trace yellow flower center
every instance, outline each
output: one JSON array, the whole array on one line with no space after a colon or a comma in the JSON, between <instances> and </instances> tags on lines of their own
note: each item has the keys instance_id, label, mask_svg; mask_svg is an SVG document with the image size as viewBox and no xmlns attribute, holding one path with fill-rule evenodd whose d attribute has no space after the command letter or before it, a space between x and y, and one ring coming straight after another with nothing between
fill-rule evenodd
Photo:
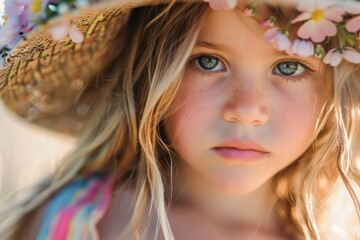
<instances>
[{"instance_id":1,"label":"yellow flower center","mask_svg":"<svg viewBox=\"0 0 360 240\"><path fill-rule=\"evenodd\" d=\"M1 20L0 18L0 25L4 26L6 23L8 19L8 16L7 15L3 15L2 18Z\"/></svg>"},{"instance_id":2,"label":"yellow flower center","mask_svg":"<svg viewBox=\"0 0 360 240\"><path fill-rule=\"evenodd\" d=\"M318 22L324 19L324 14L321 10L317 10L313 12L312 15L312 20L316 22Z\"/></svg>"},{"instance_id":3,"label":"yellow flower center","mask_svg":"<svg viewBox=\"0 0 360 240\"><path fill-rule=\"evenodd\" d=\"M34 13L36 13L40 12L42 5L42 4L41 0L34 0L31 7Z\"/></svg>"}]
</instances>

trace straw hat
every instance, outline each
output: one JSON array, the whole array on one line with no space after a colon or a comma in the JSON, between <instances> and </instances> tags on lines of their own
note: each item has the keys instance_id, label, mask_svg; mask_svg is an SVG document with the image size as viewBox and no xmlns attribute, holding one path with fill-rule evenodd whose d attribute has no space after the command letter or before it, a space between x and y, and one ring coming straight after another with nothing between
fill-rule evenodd
<instances>
[{"instance_id":1,"label":"straw hat","mask_svg":"<svg viewBox=\"0 0 360 240\"><path fill-rule=\"evenodd\" d=\"M0 69L0 97L15 113L32 122L59 131L75 134L81 130L82 120L89 110L90 106L96 99L88 94L83 94L88 88L90 80L97 76L105 65L113 60L109 56L119 38L118 34L128 21L130 10L136 7L164 3L177 2L177 0L125 0L111 1L97 0L102 3L86 5L87 0L56 0L57 4L53 4L48 0L16 0L6 2L15 5L17 1L23 4L21 10L24 16L17 16L18 18L27 16L25 11L30 9L34 19L39 22L47 22L31 30L34 26L30 23L22 27L19 36L19 27L16 33L18 38L23 35L20 43L13 49L4 48L4 42L13 36L16 25L10 16L6 16L8 22L0 29L0 64L2 59L4 60ZM333 12L329 13L335 22L345 25L341 13L353 22L354 33L345 32L345 41L355 41L355 52L347 46L340 52L336 49L323 59L332 63L336 63L346 56L341 54L346 52L351 61L360 62L359 44L360 14L360 3L353 0L340 2L348 9L333 8ZM284 37L278 32L272 32L269 37L275 47L280 42L275 37ZM218 8L220 0L203 0ZM300 49L309 42L303 41L298 41L296 46ZM53 17L61 13L63 8L69 8L76 11L67 11L59 17ZM322 54L322 49L316 45L315 55ZM297 0L277 1L291 3L300 2ZM13 6L15 14L19 15L19 9ZM54 35L54 29L62 29L60 35L58 30ZM227 0L227 2L233 4L237 0ZM305 11L300 20L304 20L306 16ZM341 22L337 22L336 16L341 17ZM249 8L250 13L255 9ZM15 45L13 39L10 44ZM292 51L299 51L294 47ZM326 4L331 0L325 0ZM269 2L274 0L263 0Z\"/></svg>"},{"instance_id":2,"label":"straw hat","mask_svg":"<svg viewBox=\"0 0 360 240\"><path fill-rule=\"evenodd\" d=\"M92 99L86 96L79 97L87 86L90 80L95 77L108 61L108 57L120 30L127 22L130 10L140 6L160 3L160 1L146 0L120 0L122 1L103 2L86 6L64 14L59 18L39 14L37 17L48 22L38 26L29 33L4 60L3 65L0 69L0 97L12 110L23 118L51 129L68 133L75 134L80 130L82 125L81 120L89 109ZM71 24L66 37L60 40L55 38L53 33L54 29L61 27L66 30L66 24ZM61 6L48 3L41 6L43 12L53 9L56 13ZM32 0L28 7L33 7L39 0ZM82 32L83 39L78 40L76 34ZM75 37L71 35L71 31L75 31ZM4 28L12 23L5 23ZM1 48L1 36L0 38L0 50ZM12 20L9 15L8 21Z\"/></svg>"}]
</instances>

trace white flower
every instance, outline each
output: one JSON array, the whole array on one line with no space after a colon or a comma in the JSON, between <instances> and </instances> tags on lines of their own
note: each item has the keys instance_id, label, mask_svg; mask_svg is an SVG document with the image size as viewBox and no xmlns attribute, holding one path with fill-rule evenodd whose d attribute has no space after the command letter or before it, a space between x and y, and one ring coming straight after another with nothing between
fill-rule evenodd
<instances>
[{"instance_id":1,"label":"white flower","mask_svg":"<svg viewBox=\"0 0 360 240\"><path fill-rule=\"evenodd\" d=\"M356 49L349 47L345 47L341 49L337 48L331 49L326 55L323 60L324 63L329 64L334 67L340 64L342 60L343 59L347 60L347 61L355 64L359 64L360 62L360 54Z\"/></svg>"},{"instance_id":2,"label":"white flower","mask_svg":"<svg viewBox=\"0 0 360 240\"><path fill-rule=\"evenodd\" d=\"M289 48L291 44L291 41L290 41L288 36L280 29L275 27L275 28L268 29L264 34L265 39L269 42L272 43L273 46L280 51L283 51Z\"/></svg>"},{"instance_id":3,"label":"white flower","mask_svg":"<svg viewBox=\"0 0 360 240\"><path fill-rule=\"evenodd\" d=\"M295 39L290 48L286 51L291 54L296 54L300 56L305 57L313 56L314 54L314 44L310 41L298 39Z\"/></svg>"}]
</instances>

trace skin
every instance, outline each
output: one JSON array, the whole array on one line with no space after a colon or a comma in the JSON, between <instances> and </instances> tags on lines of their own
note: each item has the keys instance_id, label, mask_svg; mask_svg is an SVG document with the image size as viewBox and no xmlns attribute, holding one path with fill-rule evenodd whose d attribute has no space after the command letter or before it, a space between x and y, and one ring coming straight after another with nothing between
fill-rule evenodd
<instances>
[{"instance_id":1,"label":"skin","mask_svg":"<svg viewBox=\"0 0 360 240\"><path fill-rule=\"evenodd\" d=\"M319 60L311 58L307 59L295 56L290 56L279 52L263 39L262 35L263 31L252 19L239 16L237 12L212 11L206 24L199 36L197 45L193 51L193 56L204 55L212 55L218 57L221 62L211 71L201 70L197 63L190 62L185 72L182 88L174 104L174 108L179 108L166 120L166 127L167 133L177 153L191 172L227 192L238 194L246 194L252 192L277 173L296 159L308 148L315 138L314 132L319 113L324 103L324 94L321 75L317 70L319 66ZM252 161L233 161L219 155L212 149L231 139L256 142L268 153L263 158ZM273 72L276 64L287 61L300 61L313 70L298 70L303 72L295 76L287 76L279 74Z\"/></svg>"},{"instance_id":2,"label":"skin","mask_svg":"<svg viewBox=\"0 0 360 240\"><path fill-rule=\"evenodd\" d=\"M204 27L201 31L186 68L181 88L171 108L173 112L165 122L166 133L179 158L175 160L180 169L174 176L173 202L167 210L170 225L176 239L194 239L223 240L238 239L267 240L294 239L285 234L273 209L276 200L271 189L271 180L275 174L295 161L311 144L315 138L314 131L319 114L326 98L323 87L324 73L320 72L320 60L313 58L306 59L277 52L263 37L264 31L254 19L242 15L238 10L232 11L211 11ZM135 197L131 189L117 191L107 213L97 225L100 239L116 239L132 217L129 212ZM260 146L266 153L251 159L229 158L219 154L213 148L229 140L250 141ZM274 70L279 63L287 61L300 62L306 67L300 67L295 76L285 76ZM219 61L211 71L204 71L198 61L201 55L209 55L217 57ZM149 232L156 230L153 224ZM146 239L155 239L152 235Z\"/></svg>"},{"instance_id":3,"label":"skin","mask_svg":"<svg viewBox=\"0 0 360 240\"><path fill-rule=\"evenodd\" d=\"M287 55L276 50L263 37L264 29L260 28L259 23L237 11L211 11L204 27L201 31L185 72L181 89L172 107L173 112L166 122L166 132L178 156L177 160L181 170L179 175L178 198L170 211L170 218L175 219L180 215L171 213L183 212L187 209L211 226L219 231L220 236L244 236L248 233L246 229L251 229L252 234L256 229L260 240L261 233L267 236L284 236L274 214L270 209L273 196L271 189L271 178L299 158L315 139L314 133L319 114L325 101L325 90L323 89L324 73L319 71L321 63L318 59ZM256 149L244 150L242 154L234 158L225 153L234 150L226 146L230 140L256 144ZM278 70L279 63L290 62L298 67L298 71L289 77ZM216 63L212 69L204 69L201 60L203 56L210 56ZM219 226L243 226L236 228L242 230L232 233ZM196 216L186 218L190 228L196 224ZM219 145L223 151L216 151ZM254 156L249 159L244 154ZM257 230L260 221L262 227ZM179 234L184 231L178 229Z\"/></svg>"}]
</instances>

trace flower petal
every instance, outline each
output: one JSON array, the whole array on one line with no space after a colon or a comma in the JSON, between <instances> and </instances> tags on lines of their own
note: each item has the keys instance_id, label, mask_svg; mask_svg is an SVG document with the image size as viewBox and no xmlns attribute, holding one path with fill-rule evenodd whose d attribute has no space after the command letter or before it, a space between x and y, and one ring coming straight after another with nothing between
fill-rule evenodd
<instances>
[{"instance_id":1,"label":"flower petal","mask_svg":"<svg viewBox=\"0 0 360 240\"><path fill-rule=\"evenodd\" d=\"M330 50L329 50L323 59L323 61L325 64L329 64L330 62L330 60L334 52L338 50L339 49L334 48Z\"/></svg>"},{"instance_id":2,"label":"flower petal","mask_svg":"<svg viewBox=\"0 0 360 240\"><path fill-rule=\"evenodd\" d=\"M314 55L314 46L312 42L308 41L301 41L299 45L297 50L297 54L303 57L308 57Z\"/></svg>"},{"instance_id":3,"label":"flower petal","mask_svg":"<svg viewBox=\"0 0 360 240\"><path fill-rule=\"evenodd\" d=\"M284 34L279 34L276 41L273 42L274 47L281 51L283 51L290 47L291 43L291 42L288 37Z\"/></svg>"},{"instance_id":4,"label":"flower petal","mask_svg":"<svg viewBox=\"0 0 360 240\"><path fill-rule=\"evenodd\" d=\"M311 37L314 31L316 31L316 25L314 21L308 20L310 21L305 22L298 30L297 34L300 38L307 39Z\"/></svg>"},{"instance_id":5,"label":"flower petal","mask_svg":"<svg viewBox=\"0 0 360 240\"><path fill-rule=\"evenodd\" d=\"M343 17L342 17L345 13L344 9L341 7L337 6L333 6L333 7L328 8L323 11L324 15L326 19L331 20L336 22L340 22L343 21Z\"/></svg>"},{"instance_id":6,"label":"flower petal","mask_svg":"<svg viewBox=\"0 0 360 240\"><path fill-rule=\"evenodd\" d=\"M314 12L312 11L316 10L316 6L315 5L312 1L308 0L302 0L304 1L299 1L299 4L297 6L297 10L299 10L301 12Z\"/></svg>"},{"instance_id":7,"label":"flower petal","mask_svg":"<svg viewBox=\"0 0 360 240\"><path fill-rule=\"evenodd\" d=\"M25 26L29 25L30 20L32 12L31 14L31 12L27 6L25 9L24 7L24 11L19 17L19 21L21 25Z\"/></svg>"},{"instance_id":8,"label":"flower petal","mask_svg":"<svg viewBox=\"0 0 360 240\"><path fill-rule=\"evenodd\" d=\"M50 30L50 32L52 36L53 36L55 40L59 41L67 37L71 26L70 23L65 23L54 26Z\"/></svg>"},{"instance_id":9,"label":"flower petal","mask_svg":"<svg viewBox=\"0 0 360 240\"><path fill-rule=\"evenodd\" d=\"M32 4L33 0L13 0L16 5L27 5Z\"/></svg>"},{"instance_id":10,"label":"flower petal","mask_svg":"<svg viewBox=\"0 0 360 240\"><path fill-rule=\"evenodd\" d=\"M337 30L336 25L332 22L328 20L324 20L320 22L319 21L318 26L320 31L326 36L335 36L337 32Z\"/></svg>"},{"instance_id":11,"label":"flower petal","mask_svg":"<svg viewBox=\"0 0 360 240\"><path fill-rule=\"evenodd\" d=\"M352 14L360 14L360 6L359 2L355 1L345 1L342 5L346 12Z\"/></svg>"},{"instance_id":12,"label":"flower petal","mask_svg":"<svg viewBox=\"0 0 360 240\"><path fill-rule=\"evenodd\" d=\"M24 10L24 6L22 5L17 5L14 3L10 1L6 1L5 6L5 13L10 16L15 16L13 17L21 15Z\"/></svg>"},{"instance_id":13,"label":"flower petal","mask_svg":"<svg viewBox=\"0 0 360 240\"><path fill-rule=\"evenodd\" d=\"M346 23L346 29L350 32L355 32L359 30L360 30L360 15L358 16L353 18Z\"/></svg>"},{"instance_id":14,"label":"flower petal","mask_svg":"<svg viewBox=\"0 0 360 240\"><path fill-rule=\"evenodd\" d=\"M332 36L336 35L337 30L336 25L332 22L328 20L325 19L319 22L314 22L313 31L312 29L311 36L311 40L316 43L321 42L325 39L326 36Z\"/></svg>"},{"instance_id":15,"label":"flower petal","mask_svg":"<svg viewBox=\"0 0 360 240\"><path fill-rule=\"evenodd\" d=\"M234 9L237 5L237 0L228 0L226 1L228 9Z\"/></svg>"},{"instance_id":16,"label":"flower petal","mask_svg":"<svg viewBox=\"0 0 360 240\"><path fill-rule=\"evenodd\" d=\"M274 40L276 37L278 33L279 35L279 29L275 27L276 28L271 28L266 31L265 30L264 37L268 42L270 42L274 41Z\"/></svg>"},{"instance_id":17,"label":"flower petal","mask_svg":"<svg viewBox=\"0 0 360 240\"><path fill-rule=\"evenodd\" d=\"M292 42L286 50L285 48L285 52L289 55L294 55L295 53L293 51L293 44Z\"/></svg>"},{"instance_id":18,"label":"flower petal","mask_svg":"<svg viewBox=\"0 0 360 240\"><path fill-rule=\"evenodd\" d=\"M342 59L342 55L339 50L335 51L330 57L330 59L329 64L334 67L335 67L341 63Z\"/></svg>"},{"instance_id":19,"label":"flower petal","mask_svg":"<svg viewBox=\"0 0 360 240\"><path fill-rule=\"evenodd\" d=\"M214 10L221 10L223 7L223 1L221 0L210 0L209 3L210 8L212 8Z\"/></svg>"},{"instance_id":20,"label":"flower petal","mask_svg":"<svg viewBox=\"0 0 360 240\"><path fill-rule=\"evenodd\" d=\"M345 59L350 62L355 64L359 64L360 62L360 53L356 50L354 48L346 47L343 51L343 55L344 59Z\"/></svg>"},{"instance_id":21,"label":"flower petal","mask_svg":"<svg viewBox=\"0 0 360 240\"><path fill-rule=\"evenodd\" d=\"M298 39L295 39L295 40L292 45L292 51L290 51L294 54L296 54L303 57L308 57L314 55L314 46L312 42Z\"/></svg>"},{"instance_id":22,"label":"flower petal","mask_svg":"<svg viewBox=\"0 0 360 240\"><path fill-rule=\"evenodd\" d=\"M302 40L298 39L295 39L293 42L292 47L292 51L296 53L297 53Z\"/></svg>"},{"instance_id":23,"label":"flower petal","mask_svg":"<svg viewBox=\"0 0 360 240\"><path fill-rule=\"evenodd\" d=\"M331 8L334 4L335 6L335 1L331 0L311 0L316 7L316 9L324 10L328 8Z\"/></svg>"},{"instance_id":24,"label":"flower petal","mask_svg":"<svg viewBox=\"0 0 360 240\"><path fill-rule=\"evenodd\" d=\"M80 43L84 41L84 36L74 25L70 27L69 35L71 39L74 43Z\"/></svg>"},{"instance_id":25,"label":"flower petal","mask_svg":"<svg viewBox=\"0 0 360 240\"><path fill-rule=\"evenodd\" d=\"M303 21L307 20L311 18L311 13L307 12L303 12L292 20L291 23L294 23Z\"/></svg>"}]
</instances>

